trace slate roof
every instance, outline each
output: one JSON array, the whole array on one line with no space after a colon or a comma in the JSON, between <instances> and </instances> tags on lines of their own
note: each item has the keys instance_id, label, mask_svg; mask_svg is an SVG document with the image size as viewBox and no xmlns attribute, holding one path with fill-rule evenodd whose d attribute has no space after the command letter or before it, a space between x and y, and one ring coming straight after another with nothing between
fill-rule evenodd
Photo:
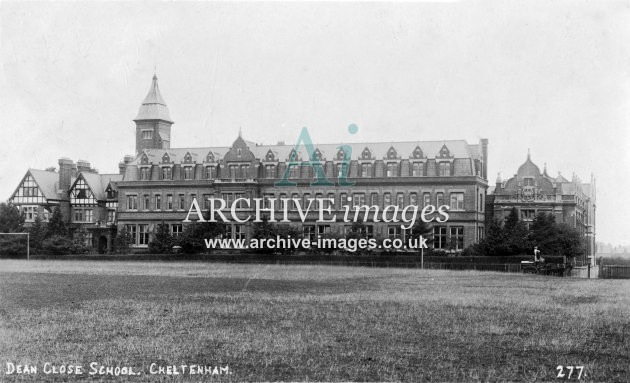
<instances>
[{"instance_id":1,"label":"slate roof","mask_svg":"<svg viewBox=\"0 0 630 383\"><path fill-rule=\"evenodd\" d=\"M28 171L31 175L37 184L46 199L51 199L55 200L60 199L58 185L59 178L59 174L56 172L34 169L29 169Z\"/></svg>"},{"instance_id":2,"label":"slate roof","mask_svg":"<svg viewBox=\"0 0 630 383\"><path fill-rule=\"evenodd\" d=\"M373 159L380 160L387 158L388 150L393 147L396 151L398 158L405 159L413 158L412 154L417 147L421 148L423 158L436 158L444 144L448 149L451 157L475 159L480 158L480 151L478 145L470 145L464 140L445 140L443 141L398 141L369 143L351 143L343 144L352 148L352 160L360 159L365 147L369 150ZM168 153L171 162L181 163L187 153L191 154L193 162L200 163L204 162L209 152L213 153L216 161L220 160L230 151L231 147L200 147L194 148L146 149L136 157L132 164L140 164L142 158L145 153L149 163L156 164L160 163L164 154ZM272 152L276 161L286 162L295 145L259 145L251 142L245 141L256 158L264 160L268 152ZM318 149L321 153L322 160L335 161L341 144L314 144L315 149ZM304 146L300 145L297 157L303 160L309 159Z\"/></svg>"},{"instance_id":3,"label":"slate roof","mask_svg":"<svg viewBox=\"0 0 630 383\"><path fill-rule=\"evenodd\" d=\"M122 180L123 176L119 174L100 174L88 172L81 172L77 179L83 177L88 185L94 196L98 200L105 200L107 196L106 195L106 190L107 186L111 181L115 183ZM75 186L73 185L71 189Z\"/></svg>"},{"instance_id":4,"label":"slate roof","mask_svg":"<svg viewBox=\"0 0 630 383\"><path fill-rule=\"evenodd\" d=\"M134 120L136 121L141 120L162 120L173 123L167 106L160 92L156 75L154 74L152 84L147 95L141 105L137 116Z\"/></svg>"}]
</instances>

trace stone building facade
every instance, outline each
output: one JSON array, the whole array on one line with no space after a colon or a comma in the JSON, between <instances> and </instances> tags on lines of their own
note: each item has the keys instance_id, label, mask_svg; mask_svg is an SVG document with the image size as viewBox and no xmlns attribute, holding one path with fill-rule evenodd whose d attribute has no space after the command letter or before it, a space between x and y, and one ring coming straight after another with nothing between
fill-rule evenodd
<instances>
[{"instance_id":1,"label":"stone building facade","mask_svg":"<svg viewBox=\"0 0 630 383\"><path fill-rule=\"evenodd\" d=\"M222 198L229 203L239 198L261 198L266 199L297 198L304 202L310 198L334 198L333 211L341 215L345 204L388 206L425 205L451 205L449 221L433 225L437 248L459 250L479 240L484 233L488 143L484 138L474 146L462 140L359 143L339 144L317 144L311 157L304 146L280 145L262 145L247 141L239 134L230 147L170 148L172 119L154 77L149 93L141 105L136 120L136 159L120 166L125 168L124 179L117 183L119 205L117 223L119 229L124 227L132 234L136 247L146 247L158 224L167 223L176 236L184 230L183 222L194 199L207 209L211 198ZM290 209L290 221L301 229L305 236L313 238L328 232L344 233L350 226L349 222L317 223L317 213L310 213L303 223L295 209ZM368 235L379 237L403 237L408 234L397 224L367 222ZM335 182L336 186L310 186L315 177L313 167L288 164L314 158L322 165L327 179ZM236 223L229 213L228 235L234 238L250 238L253 229L252 222ZM297 186L275 186L288 168L290 175L288 179ZM241 216L253 214L254 202L248 208L245 203L237 212ZM346 175L353 186L338 186L338 175ZM345 155L349 152L351 158L347 162Z\"/></svg>"},{"instance_id":2,"label":"stone building facade","mask_svg":"<svg viewBox=\"0 0 630 383\"><path fill-rule=\"evenodd\" d=\"M596 235L595 229L596 225L595 215L596 209L596 184L593 175L589 183L584 183L574 174L570 182L559 173L557 177L552 177L547 174L546 165L541 173L539 166L533 163L529 153L526 160L519 168L514 176L504 181L499 175L496 185L488 197L488 220L497 219L502 222L509 215L513 208L517 209L520 219L530 225L536 215L541 212L552 214L558 223L564 223L576 229L582 237L584 242L585 256L577 261L581 264L586 264L591 256L591 262L594 262Z\"/></svg>"},{"instance_id":3,"label":"stone building facade","mask_svg":"<svg viewBox=\"0 0 630 383\"><path fill-rule=\"evenodd\" d=\"M211 198L221 198L229 203L239 198L288 199L331 198L335 200L331 207L333 212L341 216L346 205L408 206L450 205L448 222L432 223L435 238L434 247L456 251L478 241L484 234L485 210L488 185L487 179L488 141L482 138L478 144L469 144L463 140L315 144L313 153L306 153L306 146L278 145L263 145L247 141L239 134L230 147L171 148L172 119L154 76L148 93L141 105L134 121L136 125L136 155L126 157L119 165L119 174L100 174L85 161L59 160L59 170L29 170L10 200L24 211L28 225L38 213L46 220L54 207L60 207L64 216L74 229L83 228L90 232L88 241L101 252L112 249L113 229L126 229L133 235L134 247L146 248L158 225L164 221L175 236L181 234L185 227L184 219L194 199L203 207L207 208ZM303 223L295 209L291 206L288 219L310 238L329 232L344 234L352 225L339 220L334 223L317 223L317 213L309 213ZM366 223L368 237L404 237L410 233L401 229L400 223ZM315 176L313 167L294 165L290 163L314 158L322 165L326 178L335 184L328 186L310 186ZM253 230L252 222L236 223L228 212L231 223L227 225L227 235L233 238L250 238ZM296 186L276 186L289 167L288 180ZM252 214L254 206L238 208L238 215ZM339 186L339 175L353 186Z\"/></svg>"}]
</instances>

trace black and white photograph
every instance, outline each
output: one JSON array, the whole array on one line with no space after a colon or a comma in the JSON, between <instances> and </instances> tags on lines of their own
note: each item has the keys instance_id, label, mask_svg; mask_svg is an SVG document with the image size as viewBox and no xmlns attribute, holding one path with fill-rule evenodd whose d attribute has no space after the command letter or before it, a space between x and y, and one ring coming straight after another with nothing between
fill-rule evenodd
<instances>
[{"instance_id":1,"label":"black and white photograph","mask_svg":"<svg viewBox=\"0 0 630 383\"><path fill-rule=\"evenodd\" d=\"M630 382L630 223L630 90L630 1L514 1L314 2L146 1L0 1L0 382Z\"/></svg>"}]
</instances>

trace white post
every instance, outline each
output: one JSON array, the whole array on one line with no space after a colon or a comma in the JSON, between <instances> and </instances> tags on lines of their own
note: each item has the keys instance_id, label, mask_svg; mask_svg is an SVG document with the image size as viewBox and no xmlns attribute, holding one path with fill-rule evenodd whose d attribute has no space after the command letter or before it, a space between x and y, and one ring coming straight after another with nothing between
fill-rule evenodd
<instances>
[{"instance_id":1,"label":"white post","mask_svg":"<svg viewBox=\"0 0 630 383\"><path fill-rule=\"evenodd\" d=\"M421 245L421 269L425 268L423 266L423 248Z\"/></svg>"},{"instance_id":2,"label":"white post","mask_svg":"<svg viewBox=\"0 0 630 383\"><path fill-rule=\"evenodd\" d=\"M30 233L27 232L27 260L30 260Z\"/></svg>"}]
</instances>

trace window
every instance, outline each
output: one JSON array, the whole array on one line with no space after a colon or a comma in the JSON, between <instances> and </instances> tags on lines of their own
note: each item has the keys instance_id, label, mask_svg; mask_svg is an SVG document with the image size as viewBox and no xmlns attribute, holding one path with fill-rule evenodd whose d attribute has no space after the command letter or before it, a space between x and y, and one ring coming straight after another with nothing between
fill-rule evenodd
<instances>
[{"instance_id":1,"label":"window","mask_svg":"<svg viewBox=\"0 0 630 383\"><path fill-rule=\"evenodd\" d=\"M206 179L216 179L216 167L214 166L207 166L205 170L205 175Z\"/></svg>"},{"instance_id":2,"label":"window","mask_svg":"<svg viewBox=\"0 0 630 383\"><path fill-rule=\"evenodd\" d=\"M302 205L304 209L305 208L309 206L309 201L308 201L311 197L310 193L304 193L303 196L303 201Z\"/></svg>"},{"instance_id":3,"label":"window","mask_svg":"<svg viewBox=\"0 0 630 383\"><path fill-rule=\"evenodd\" d=\"M86 246L90 247L92 246L93 238L93 234L92 232L89 232L85 233L84 243L82 243Z\"/></svg>"},{"instance_id":4,"label":"window","mask_svg":"<svg viewBox=\"0 0 630 383\"><path fill-rule=\"evenodd\" d=\"M173 237L178 237L182 234L183 230L183 225L181 224L172 224L171 227L171 233Z\"/></svg>"},{"instance_id":5,"label":"window","mask_svg":"<svg viewBox=\"0 0 630 383\"><path fill-rule=\"evenodd\" d=\"M397 193L396 199L396 203L399 208L404 208L404 194L402 193Z\"/></svg>"},{"instance_id":6,"label":"window","mask_svg":"<svg viewBox=\"0 0 630 383\"><path fill-rule=\"evenodd\" d=\"M171 168L169 167L162 167L162 179L165 180L171 180L172 178Z\"/></svg>"},{"instance_id":7,"label":"window","mask_svg":"<svg viewBox=\"0 0 630 383\"><path fill-rule=\"evenodd\" d=\"M153 137L152 131L150 130L142 130L142 138L145 139L152 139Z\"/></svg>"},{"instance_id":8,"label":"window","mask_svg":"<svg viewBox=\"0 0 630 383\"><path fill-rule=\"evenodd\" d=\"M289 168L289 178L293 179L297 179L300 178L300 166L296 164L297 165L291 165Z\"/></svg>"},{"instance_id":9,"label":"window","mask_svg":"<svg viewBox=\"0 0 630 383\"><path fill-rule=\"evenodd\" d=\"M266 165L265 168L265 178L275 178L275 166L273 165Z\"/></svg>"},{"instance_id":10,"label":"window","mask_svg":"<svg viewBox=\"0 0 630 383\"><path fill-rule=\"evenodd\" d=\"M477 227L477 238L478 240L482 240L484 237L484 228L482 227Z\"/></svg>"},{"instance_id":11,"label":"window","mask_svg":"<svg viewBox=\"0 0 630 383\"><path fill-rule=\"evenodd\" d=\"M137 196L135 195L131 195L127 196L127 210L137 210Z\"/></svg>"},{"instance_id":12,"label":"window","mask_svg":"<svg viewBox=\"0 0 630 383\"><path fill-rule=\"evenodd\" d=\"M184 210L185 208L185 195L183 194L179 194L179 200L178 209L180 210Z\"/></svg>"},{"instance_id":13,"label":"window","mask_svg":"<svg viewBox=\"0 0 630 383\"><path fill-rule=\"evenodd\" d=\"M484 195L485 194L481 193L479 195L479 211L482 212L484 211Z\"/></svg>"},{"instance_id":14,"label":"window","mask_svg":"<svg viewBox=\"0 0 630 383\"><path fill-rule=\"evenodd\" d=\"M370 163L362 163L361 166L361 176L367 178L372 177L372 164Z\"/></svg>"},{"instance_id":15,"label":"window","mask_svg":"<svg viewBox=\"0 0 630 383\"><path fill-rule=\"evenodd\" d=\"M400 238L401 236L401 227L398 225L394 226L388 226L388 238L393 239Z\"/></svg>"},{"instance_id":16,"label":"window","mask_svg":"<svg viewBox=\"0 0 630 383\"><path fill-rule=\"evenodd\" d=\"M332 200L333 201L328 201L326 207L330 207L333 209L334 209L336 200L335 196L336 197L334 193L328 193L328 199Z\"/></svg>"},{"instance_id":17,"label":"window","mask_svg":"<svg viewBox=\"0 0 630 383\"><path fill-rule=\"evenodd\" d=\"M185 167L184 168L184 179L186 180L190 180L194 178L193 175L193 169L191 166L187 166Z\"/></svg>"},{"instance_id":18,"label":"window","mask_svg":"<svg viewBox=\"0 0 630 383\"><path fill-rule=\"evenodd\" d=\"M422 162L413 162L412 165L412 176L416 177L420 177L424 175L424 167Z\"/></svg>"},{"instance_id":19,"label":"window","mask_svg":"<svg viewBox=\"0 0 630 383\"><path fill-rule=\"evenodd\" d=\"M355 193L353 196L353 206L360 206L365 205L365 194L361 193Z\"/></svg>"},{"instance_id":20,"label":"window","mask_svg":"<svg viewBox=\"0 0 630 383\"><path fill-rule=\"evenodd\" d=\"M464 210L464 193L451 193L450 210Z\"/></svg>"},{"instance_id":21,"label":"window","mask_svg":"<svg viewBox=\"0 0 630 383\"><path fill-rule=\"evenodd\" d=\"M442 176L450 176L451 174L451 166L450 162L440 162L439 165L439 175Z\"/></svg>"},{"instance_id":22,"label":"window","mask_svg":"<svg viewBox=\"0 0 630 383\"><path fill-rule=\"evenodd\" d=\"M372 193L371 196L371 205L374 206L378 206L378 193Z\"/></svg>"},{"instance_id":23,"label":"window","mask_svg":"<svg viewBox=\"0 0 630 383\"><path fill-rule=\"evenodd\" d=\"M167 210L172 210L173 208L173 198L172 194L167 194L166 209Z\"/></svg>"},{"instance_id":24,"label":"window","mask_svg":"<svg viewBox=\"0 0 630 383\"><path fill-rule=\"evenodd\" d=\"M243 193L235 193L234 196L234 201L238 200L236 199L244 198L245 194ZM236 208L241 209L245 208L244 207L244 203L241 199L241 201L238 201Z\"/></svg>"},{"instance_id":25,"label":"window","mask_svg":"<svg viewBox=\"0 0 630 383\"><path fill-rule=\"evenodd\" d=\"M436 206L439 207L443 205L444 205L444 194L443 192L440 192L436 193Z\"/></svg>"},{"instance_id":26,"label":"window","mask_svg":"<svg viewBox=\"0 0 630 383\"><path fill-rule=\"evenodd\" d=\"M425 207L431 204L431 194L429 193L424 193L423 196L423 207Z\"/></svg>"},{"instance_id":27,"label":"window","mask_svg":"<svg viewBox=\"0 0 630 383\"><path fill-rule=\"evenodd\" d=\"M161 195L155 195L155 210L161 210Z\"/></svg>"},{"instance_id":28,"label":"window","mask_svg":"<svg viewBox=\"0 0 630 383\"><path fill-rule=\"evenodd\" d=\"M144 224L140 224L142 225L138 225L138 244L141 245L148 245L149 241L149 238L148 225Z\"/></svg>"},{"instance_id":29,"label":"window","mask_svg":"<svg viewBox=\"0 0 630 383\"><path fill-rule=\"evenodd\" d=\"M526 221L533 221L533 220L535 216L535 210L531 209L522 209L521 212L521 220Z\"/></svg>"},{"instance_id":30,"label":"window","mask_svg":"<svg viewBox=\"0 0 630 383\"><path fill-rule=\"evenodd\" d=\"M240 173L239 178L249 178L249 170L250 166L249 164L245 164L240 166Z\"/></svg>"},{"instance_id":31,"label":"window","mask_svg":"<svg viewBox=\"0 0 630 383\"><path fill-rule=\"evenodd\" d=\"M527 177L523 179L523 185L526 186L534 186L534 179L529 177Z\"/></svg>"},{"instance_id":32,"label":"window","mask_svg":"<svg viewBox=\"0 0 630 383\"><path fill-rule=\"evenodd\" d=\"M234 239L236 240L245 239L244 225L234 225Z\"/></svg>"},{"instance_id":33,"label":"window","mask_svg":"<svg viewBox=\"0 0 630 383\"><path fill-rule=\"evenodd\" d=\"M233 180L237 178L238 178L238 169L239 169L238 165L229 165L229 177Z\"/></svg>"},{"instance_id":34,"label":"window","mask_svg":"<svg viewBox=\"0 0 630 383\"><path fill-rule=\"evenodd\" d=\"M348 205L348 197L346 193L341 193L340 195L340 199L339 204L340 202L340 208L344 208L343 207Z\"/></svg>"},{"instance_id":35,"label":"window","mask_svg":"<svg viewBox=\"0 0 630 383\"><path fill-rule=\"evenodd\" d=\"M411 193L410 194L410 205L417 205L417 193L413 192Z\"/></svg>"},{"instance_id":36,"label":"window","mask_svg":"<svg viewBox=\"0 0 630 383\"><path fill-rule=\"evenodd\" d=\"M143 198L143 209L145 210L149 210L150 208L150 199L149 195L144 195Z\"/></svg>"},{"instance_id":37,"label":"window","mask_svg":"<svg viewBox=\"0 0 630 383\"><path fill-rule=\"evenodd\" d=\"M462 250L464 247L464 228L462 227L450 227L450 247L456 250Z\"/></svg>"},{"instance_id":38,"label":"window","mask_svg":"<svg viewBox=\"0 0 630 383\"><path fill-rule=\"evenodd\" d=\"M311 225L304 225L303 228L303 238L304 238L311 242L315 240L315 226Z\"/></svg>"},{"instance_id":39,"label":"window","mask_svg":"<svg viewBox=\"0 0 630 383\"><path fill-rule=\"evenodd\" d=\"M344 163L341 163L337 164L337 172L338 178L343 178L348 176L348 164Z\"/></svg>"},{"instance_id":40,"label":"window","mask_svg":"<svg viewBox=\"0 0 630 383\"><path fill-rule=\"evenodd\" d=\"M389 193L384 193L383 200L384 208L391 204L391 193L387 192Z\"/></svg>"},{"instance_id":41,"label":"window","mask_svg":"<svg viewBox=\"0 0 630 383\"><path fill-rule=\"evenodd\" d=\"M203 197L203 209L207 210L210 209L210 200L212 196L211 194L204 194Z\"/></svg>"},{"instance_id":42,"label":"window","mask_svg":"<svg viewBox=\"0 0 630 383\"><path fill-rule=\"evenodd\" d=\"M22 207L22 212L24 216L26 222L30 222L34 221L37 216L37 207L35 206L26 206Z\"/></svg>"},{"instance_id":43,"label":"window","mask_svg":"<svg viewBox=\"0 0 630 383\"><path fill-rule=\"evenodd\" d=\"M263 196L263 207L267 209L268 209L271 207L271 203L270 201L275 198L275 195L272 193L265 193ZM275 205L275 202L274 203ZM275 206L274 207L275 209Z\"/></svg>"},{"instance_id":44,"label":"window","mask_svg":"<svg viewBox=\"0 0 630 383\"><path fill-rule=\"evenodd\" d=\"M93 210L91 209L85 209L85 222L93 222Z\"/></svg>"},{"instance_id":45,"label":"window","mask_svg":"<svg viewBox=\"0 0 630 383\"><path fill-rule=\"evenodd\" d=\"M81 222L84 220L83 209L75 209L74 212L74 221L77 222Z\"/></svg>"},{"instance_id":46,"label":"window","mask_svg":"<svg viewBox=\"0 0 630 383\"><path fill-rule=\"evenodd\" d=\"M140 179L143 180L149 180L150 176L150 169L147 167L142 167L140 170Z\"/></svg>"},{"instance_id":47,"label":"window","mask_svg":"<svg viewBox=\"0 0 630 383\"><path fill-rule=\"evenodd\" d=\"M129 235L130 235L132 245L137 243L137 232L136 225L125 225L125 228Z\"/></svg>"},{"instance_id":48,"label":"window","mask_svg":"<svg viewBox=\"0 0 630 383\"><path fill-rule=\"evenodd\" d=\"M116 211L114 210L108 210L107 213L107 221L108 223L112 223L115 222Z\"/></svg>"},{"instance_id":49,"label":"window","mask_svg":"<svg viewBox=\"0 0 630 383\"><path fill-rule=\"evenodd\" d=\"M286 193L282 193L279 195L279 199L277 202L276 206L276 210L282 210L284 205L283 199L287 199L287 195ZM287 203L288 205L288 202ZM288 207L287 208L288 210Z\"/></svg>"},{"instance_id":50,"label":"window","mask_svg":"<svg viewBox=\"0 0 630 383\"><path fill-rule=\"evenodd\" d=\"M447 227L437 226L433 228L433 247L436 249L443 249L447 248Z\"/></svg>"},{"instance_id":51,"label":"window","mask_svg":"<svg viewBox=\"0 0 630 383\"><path fill-rule=\"evenodd\" d=\"M297 209L298 202L300 198L299 197L298 193L292 193L291 197L291 201L292 199L294 209Z\"/></svg>"},{"instance_id":52,"label":"window","mask_svg":"<svg viewBox=\"0 0 630 383\"><path fill-rule=\"evenodd\" d=\"M387 169L386 173L387 177L397 177L398 175L398 164L394 162L390 162L388 163L387 164Z\"/></svg>"}]
</instances>

